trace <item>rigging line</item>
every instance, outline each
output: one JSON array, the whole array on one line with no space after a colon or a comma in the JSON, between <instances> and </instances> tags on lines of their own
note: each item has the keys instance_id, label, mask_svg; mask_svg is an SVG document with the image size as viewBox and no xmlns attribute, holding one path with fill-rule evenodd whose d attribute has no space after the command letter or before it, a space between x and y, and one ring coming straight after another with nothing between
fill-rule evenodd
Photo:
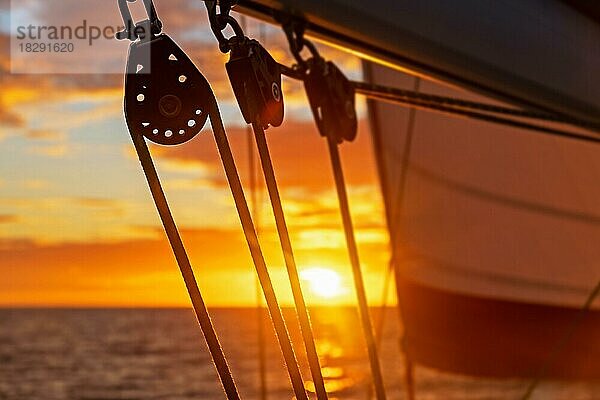
<instances>
[{"instance_id":1,"label":"rigging line","mask_svg":"<svg viewBox=\"0 0 600 400\"><path fill-rule=\"evenodd\" d=\"M392 203L392 223L394 226L394 236L399 235L399 221L402 217L405 201L406 186L411 157L416 120L416 109L412 106L409 110L406 132L406 137L403 154L401 159L402 163L400 172L399 187L396 202ZM420 77L416 77L414 84L414 92L418 93L420 89L421 81Z\"/></svg>"},{"instance_id":2,"label":"rigging line","mask_svg":"<svg viewBox=\"0 0 600 400\"><path fill-rule=\"evenodd\" d=\"M550 122L568 124L595 132L600 132L600 125L596 123L585 121L564 116L500 106L461 99L418 92L354 81L353 84L357 93L376 99L399 102L403 104L417 102L423 106L430 104L434 106L452 108L452 110L464 108L464 111L475 110L496 114L501 114ZM587 136L545 127L538 126L518 121L505 119L506 121L519 123L518 127L536 130L543 129L545 133L560 132L565 133L569 136L587 138ZM298 69L279 64L282 74L290 78L302 81L304 77L302 69ZM496 117L488 122L504 123L502 118ZM470 113L455 113L466 116Z\"/></svg>"},{"instance_id":3,"label":"rigging line","mask_svg":"<svg viewBox=\"0 0 600 400\"><path fill-rule=\"evenodd\" d=\"M526 110L473 101L457 98L421 93L416 90L413 91L363 82L353 82L355 89L361 93L370 93L376 96L379 95L389 97L418 100L426 102L446 105L476 110L525 118L536 119L550 122L570 124L593 130L600 130L600 125L556 114L545 113Z\"/></svg>"},{"instance_id":4,"label":"rigging line","mask_svg":"<svg viewBox=\"0 0 600 400\"><path fill-rule=\"evenodd\" d=\"M590 136L573 132L556 129L528 123L508 118L500 117L490 114L460 109L455 107L435 104L417 100L405 99L369 93L356 92L373 99L387 102L399 105L408 105L420 109L439 112L451 116L462 116L466 118L474 119L533 131L545 134L597 144L600 144L600 136Z\"/></svg>"},{"instance_id":5,"label":"rigging line","mask_svg":"<svg viewBox=\"0 0 600 400\"><path fill-rule=\"evenodd\" d=\"M267 400L268 395L267 380L267 352L266 339L264 325L264 311L263 301L260 295L260 283L256 278L256 290L259 308L258 310L259 326L258 334L259 340L259 346L260 392L261 400ZM255 182L258 182L258 171L256 170L254 156L254 147L252 138L253 134L252 129L248 125L248 146L252 153L252 165ZM260 202L258 198L258 192L256 192L256 211L257 234L259 230L260 214L259 215L260 207L257 206L263 203L263 193L261 187L260 194ZM265 32L265 24L259 23L258 29L260 42L265 43L267 39Z\"/></svg>"},{"instance_id":6,"label":"rigging line","mask_svg":"<svg viewBox=\"0 0 600 400\"><path fill-rule=\"evenodd\" d=\"M213 95L210 101L209 115L213 129L214 136L234 200L246 239L261 285L287 368L294 392L297 400L308 400L308 398L289 334L276 296L265 260L260 246L258 238L231 150L216 100Z\"/></svg>"},{"instance_id":7,"label":"rigging line","mask_svg":"<svg viewBox=\"0 0 600 400\"><path fill-rule=\"evenodd\" d=\"M333 137L328 136L327 140L341 212L345 236L351 263L355 287L358 303L359 315L365 338L367 347L371 370L374 382L376 397L379 400L385 400L386 396L378 353L370 315L362 273L359 259L350 210L338 145Z\"/></svg>"},{"instance_id":8,"label":"rigging line","mask_svg":"<svg viewBox=\"0 0 600 400\"><path fill-rule=\"evenodd\" d=\"M240 400L239 395L224 353L222 349L197 283L187 254L161 185L159 177L154 165L144 137L131 132L131 136L157 209L170 244L181 272L197 318L226 394L228 400Z\"/></svg>"},{"instance_id":9,"label":"rigging line","mask_svg":"<svg viewBox=\"0 0 600 400\"><path fill-rule=\"evenodd\" d=\"M566 329L564 334L556 343L545 362L540 369L537 374L528 387L521 400L529 400L536 389L546 374L548 370L566 349L573 336L582 322L585 316L600 293L600 280L598 282L587 298L579 313L575 316L571 324Z\"/></svg>"},{"instance_id":10,"label":"rigging line","mask_svg":"<svg viewBox=\"0 0 600 400\"><path fill-rule=\"evenodd\" d=\"M252 124L268 192L269 194L286 265L292 290L294 300L299 320L303 339L310 369L314 383L318 400L325 400L328 398L317 352L309 315L303 293L293 252L290 238L281 201L280 195L264 130L258 122Z\"/></svg>"},{"instance_id":11,"label":"rigging line","mask_svg":"<svg viewBox=\"0 0 600 400\"><path fill-rule=\"evenodd\" d=\"M406 130L406 139L404 145L404 149L401 160L402 164L401 166L399 186L396 200L391 205L391 218L390 225L392 229L392 255L393 260L390 266L396 268L399 272L400 264L396 249L397 247L395 242L400 235L401 221L404 209L406 196L406 187L413 145L413 141L416 122L416 108L410 107L409 112ZM415 396L414 383L414 365L408 354L408 337L407 333L408 325L403 317L402 309L400 312L401 320L403 327L403 336L401 340L405 360L406 364L405 369L405 380L407 396L409 400L413 400ZM421 82L421 78L415 77L413 89L414 93L419 93ZM399 296L396 296L401 307L403 306Z\"/></svg>"},{"instance_id":12,"label":"rigging line","mask_svg":"<svg viewBox=\"0 0 600 400\"><path fill-rule=\"evenodd\" d=\"M569 210L511 197L492 192L454 180L436 173L424 167L411 163L409 169L422 178L451 190L463 193L466 195L501 204L510 207L561 219L567 219L594 226L600 226L600 215L598 215L582 212Z\"/></svg>"},{"instance_id":13,"label":"rigging line","mask_svg":"<svg viewBox=\"0 0 600 400\"><path fill-rule=\"evenodd\" d=\"M268 396L267 394L266 367L266 352L265 333L263 323L264 319L262 295L259 278L255 276L256 314L258 365L258 375L260 398L262 400L266 400ZM259 204L257 186L257 172L255 166L255 157L253 143L253 131L248 125L246 131L248 155L248 167L252 209L251 211L252 217L255 223L257 234L260 234L260 217L259 213L260 209ZM242 15L240 18L240 25L243 31L247 30L248 25L246 16ZM264 39L264 25L259 25L261 43Z\"/></svg>"},{"instance_id":14,"label":"rigging line","mask_svg":"<svg viewBox=\"0 0 600 400\"><path fill-rule=\"evenodd\" d=\"M390 202L386 200L386 212L387 222L390 233L391 258L386 273L383 290L382 299L383 309L376 332L377 346L381 346L383 332L385 325L386 310L390 281L395 269L399 267L398 257L396 253L395 241L398 234L399 217L401 216L404 203L406 183L412 147L412 141L416 118L416 109L410 108L407 122L406 133L406 137L403 154L400 158L402 162L398 193L396 197L398 201ZM404 345L402 351L405 357L406 367L405 380L407 397L411 400L414 399L414 386L412 368L412 364L408 358L406 350L406 333L401 341ZM369 109L374 132L380 131L377 113L373 100L368 101L372 102ZM379 163L379 169L382 176L382 185L385 196L392 197L386 182L384 167ZM400 321L405 331L407 324L403 317L401 300L397 295ZM372 65L365 63L366 80L372 80ZM417 76L414 81L414 85L413 89L416 93L420 89L421 79ZM380 142L379 144L376 132L374 137L376 145L381 148Z\"/></svg>"},{"instance_id":15,"label":"rigging line","mask_svg":"<svg viewBox=\"0 0 600 400\"><path fill-rule=\"evenodd\" d=\"M266 400L267 396L266 367L266 351L265 334L263 324L264 319L263 308L263 303L260 282L256 276L255 279L256 304L257 320L257 335L258 363L260 399ZM260 210L258 197L257 182L257 172L255 166L255 157L253 143L253 134L252 130L248 125L247 130L247 143L249 167L249 178L251 195L252 211L252 217L255 222L257 234L259 234L259 222L260 218L259 211Z\"/></svg>"},{"instance_id":16,"label":"rigging line","mask_svg":"<svg viewBox=\"0 0 600 400\"><path fill-rule=\"evenodd\" d=\"M391 284L391 280L394 270L393 258L392 260L391 258L384 273L384 281L382 289L381 299L380 304L381 304L379 318L377 319L375 331L375 340L377 348L381 349L382 344L383 340L383 331L384 333L388 305L389 291ZM371 385L369 385L367 398L371 399L373 394L372 390Z\"/></svg>"},{"instance_id":17,"label":"rigging line","mask_svg":"<svg viewBox=\"0 0 600 400\"><path fill-rule=\"evenodd\" d=\"M398 258L396 254L396 249L393 238L396 237L395 230L396 225L393 215L396 215L395 208L395 203L390 203L391 193L388 178L388 172L383 164L381 157L379 157L377 162L382 190L384 196L386 219L390 236L391 258L388 267L388 275L383 289L384 293L383 298L387 301L387 293L392 274L396 279L397 275L393 273L398 266L395 260ZM406 334L401 341L401 351L404 355L406 365L404 378L406 394L409 400L413 400L415 395L414 384L413 364L409 358L406 349ZM381 128L378 111L374 100L368 99L368 106L369 118L371 123L374 143L376 149L382 150L382 144L380 136ZM404 149L411 149L407 144L412 144L412 136L414 129L414 125L416 114L416 110L411 107L407 124L407 142ZM380 348L383 334L386 313L382 314L377 331L377 344ZM371 63L363 62L365 78L370 81L374 79L373 74L373 66ZM403 329L406 330L407 325L402 312L403 307L401 299L397 294L399 319ZM418 92L420 85L420 78L416 77L414 83L414 90ZM404 200L404 189L401 184L401 194L400 201ZM410 151L401 159L409 161ZM407 172L405 166L402 170L403 174Z\"/></svg>"},{"instance_id":18,"label":"rigging line","mask_svg":"<svg viewBox=\"0 0 600 400\"><path fill-rule=\"evenodd\" d=\"M380 317L377 323L377 327L375 331L376 335L376 343L378 348L381 348L383 339L383 333L385 326L388 302L389 295L389 291L391 284L391 278L393 274L394 266L393 260L390 260L386 269L384 277L384 282L382 290L381 299L381 308Z\"/></svg>"}]
</instances>

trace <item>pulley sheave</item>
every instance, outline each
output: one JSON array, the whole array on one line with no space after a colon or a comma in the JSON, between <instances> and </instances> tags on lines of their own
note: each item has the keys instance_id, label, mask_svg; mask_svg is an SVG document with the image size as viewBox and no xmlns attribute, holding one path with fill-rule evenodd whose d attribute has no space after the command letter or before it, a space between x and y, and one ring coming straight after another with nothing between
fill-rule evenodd
<instances>
[{"instance_id":1,"label":"pulley sheave","mask_svg":"<svg viewBox=\"0 0 600 400\"><path fill-rule=\"evenodd\" d=\"M152 142L164 145L178 145L189 141L199 133L207 121L212 89L205 78L190 59L168 35L161 34L148 40L142 39L134 42L130 45L125 86L125 114L129 129L134 133L142 135Z\"/></svg>"}]
</instances>

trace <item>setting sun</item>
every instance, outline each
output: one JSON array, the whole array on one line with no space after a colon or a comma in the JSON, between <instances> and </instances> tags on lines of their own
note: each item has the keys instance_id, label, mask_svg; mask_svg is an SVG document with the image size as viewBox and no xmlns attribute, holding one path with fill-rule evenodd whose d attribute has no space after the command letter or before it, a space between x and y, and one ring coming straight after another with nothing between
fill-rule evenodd
<instances>
[{"instance_id":1,"label":"setting sun","mask_svg":"<svg viewBox=\"0 0 600 400\"><path fill-rule=\"evenodd\" d=\"M342 284L342 278L338 273L330 269L318 267L312 267L305 270L300 273L301 278L309 284L309 288L312 293L318 297L330 299L343 295L345 290Z\"/></svg>"}]
</instances>

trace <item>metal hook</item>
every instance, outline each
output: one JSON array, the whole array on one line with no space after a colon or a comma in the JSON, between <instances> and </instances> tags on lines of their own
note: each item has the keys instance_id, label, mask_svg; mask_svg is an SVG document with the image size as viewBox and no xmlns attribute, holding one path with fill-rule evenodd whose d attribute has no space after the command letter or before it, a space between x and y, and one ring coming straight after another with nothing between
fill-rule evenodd
<instances>
[{"instance_id":1,"label":"metal hook","mask_svg":"<svg viewBox=\"0 0 600 400\"><path fill-rule=\"evenodd\" d=\"M124 30L117 33L115 38L118 40L128 39L135 42L138 38L143 39L147 37L146 32L146 28L149 28L151 35L157 35L161 33L162 29L162 23L158 17L153 1L154 0L143 0L148 17L148 19L137 24L133 20L128 3L133 3L137 0L118 0L119 9L125 25Z\"/></svg>"},{"instance_id":2,"label":"metal hook","mask_svg":"<svg viewBox=\"0 0 600 400\"><path fill-rule=\"evenodd\" d=\"M316 47L313 43L306 39L304 35L306 26L306 21L295 19L287 19L282 25L290 46L290 50L301 69L307 69L307 60L303 59L301 53L306 46L309 50L315 60L323 60Z\"/></svg>"},{"instance_id":3,"label":"metal hook","mask_svg":"<svg viewBox=\"0 0 600 400\"><path fill-rule=\"evenodd\" d=\"M205 2L208 12L211 29L216 37L219 44L219 48L222 53L228 53L231 49L231 47L228 39L224 36L223 31L229 25L231 26L237 39L244 39L245 37L243 30L237 21L229 14L233 6L237 2L234 0L227 0L229 1L222 0L218 2L215 0L209 0ZM217 4L220 8L220 13L217 13Z\"/></svg>"}]
</instances>

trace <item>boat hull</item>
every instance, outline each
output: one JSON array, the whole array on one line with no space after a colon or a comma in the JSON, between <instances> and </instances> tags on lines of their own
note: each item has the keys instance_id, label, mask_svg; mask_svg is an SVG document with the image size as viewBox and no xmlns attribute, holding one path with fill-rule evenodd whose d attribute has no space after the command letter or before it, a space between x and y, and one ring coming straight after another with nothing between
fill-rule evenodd
<instances>
[{"instance_id":1,"label":"boat hull","mask_svg":"<svg viewBox=\"0 0 600 400\"><path fill-rule=\"evenodd\" d=\"M494 299L456 293L425 286L397 275L398 295L401 306L402 317L405 323L405 348L410 359L425 366L467 375L508 378L513 377L535 377L544 370L544 378L569 379L600 379L600 311L594 309L582 314L580 309Z\"/></svg>"},{"instance_id":2,"label":"boat hull","mask_svg":"<svg viewBox=\"0 0 600 400\"><path fill-rule=\"evenodd\" d=\"M595 147L573 141L554 139L520 130L428 112L409 110L378 102L369 102L369 113L396 270L399 303L407 335L406 351L414 363L468 375L506 377L531 377L543 371L544 378L600 378L600 298L588 301L600 278L600 187L598 183L600 160ZM484 101L481 97L425 81L416 84L415 78L376 65L366 64L366 76L375 83L448 96ZM590 310L583 317L580 311L588 302ZM550 361L548 371L541 369Z\"/></svg>"}]
</instances>

